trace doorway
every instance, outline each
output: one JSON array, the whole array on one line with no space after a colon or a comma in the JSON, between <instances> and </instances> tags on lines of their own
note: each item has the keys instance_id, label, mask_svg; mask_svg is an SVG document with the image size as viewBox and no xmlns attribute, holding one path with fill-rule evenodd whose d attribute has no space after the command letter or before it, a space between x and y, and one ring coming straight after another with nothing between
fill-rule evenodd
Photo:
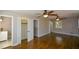
<instances>
[{"instance_id":1,"label":"doorway","mask_svg":"<svg viewBox=\"0 0 79 59\"><path fill-rule=\"evenodd\" d=\"M53 21L49 21L49 33L52 33L53 31Z\"/></svg>"},{"instance_id":2,"label":"doorway","mask_svg":"<svg viewBox=\"0 0 79 59\"><path fill-rule=\"evenodd\" d=\"M34 20L34 38L38 37L38 20Z\"/></svg>"},{"instance_id":3,"label":"doorway","mask_svg":"<svg viewBox=\"0 0 79 59\"><path fill-rule=\"evenodd\" d=\"M27 48L27 23L28 25L27 20L26 16L21 16L21 48Z\"/></svg>"},{"instance_id":4,"label":"doorway","mask_svg":"<svg viewBox=\"0 0 79 59\"><path fill-rule=\"evenodd\" d=\"M13 17L11 16L4 15L0 15L0 48L5 48L11 46L12 46L13 40L13 29L12 31L13 27Z\"/></svg>"},{"instance_id":5,"label":"doorway","mask_svg":"<svg viewBox=\"0 0 79 59\"><path fill-rule=\"evenodd\" d=\"M21 33L22 37L21 35L22 39L22 40L27 39L27 20L21 20Z\"/></svg>"}]
</instances>

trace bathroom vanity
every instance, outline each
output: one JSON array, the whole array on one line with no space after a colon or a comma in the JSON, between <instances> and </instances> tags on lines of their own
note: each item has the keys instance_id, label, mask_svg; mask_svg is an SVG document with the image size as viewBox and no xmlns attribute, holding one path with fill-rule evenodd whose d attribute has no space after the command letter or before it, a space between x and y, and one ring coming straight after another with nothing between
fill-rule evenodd
<instances>
[{"instance_id":1,"label":"bathroom vanity","mask_svg":"<svg viewBox=\"0 0 79 59\"><path fill-rule=\"evenodd\" d=\"M0 41L3 41L8 40L8 31L0 31Z\"/></svg>"}]
</instances>

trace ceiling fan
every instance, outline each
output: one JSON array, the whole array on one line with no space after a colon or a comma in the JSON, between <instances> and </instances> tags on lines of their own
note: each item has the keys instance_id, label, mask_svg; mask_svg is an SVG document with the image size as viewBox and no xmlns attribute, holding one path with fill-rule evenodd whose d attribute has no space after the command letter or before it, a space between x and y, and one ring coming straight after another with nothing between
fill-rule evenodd
<instances>
[{"instance_id":1,"label":"ceiling fan","mask_svg":"<svg viewBox=\"0 0 79 59\"><path fill-rule=\"evenodd\" d=\"M44 10L44 12L42 13L43 14L37 17L44 16L42 17L46 18L50 16L56 16L56 20L59 20L60 19L58 15L53 13L55 11L50 11Z\"/></svg>"}]
</instances>

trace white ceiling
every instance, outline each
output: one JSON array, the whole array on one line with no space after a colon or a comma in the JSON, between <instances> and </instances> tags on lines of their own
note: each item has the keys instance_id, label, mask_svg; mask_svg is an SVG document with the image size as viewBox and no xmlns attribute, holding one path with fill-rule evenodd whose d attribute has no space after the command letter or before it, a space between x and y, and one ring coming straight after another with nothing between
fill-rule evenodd
<instances>
[{"instance_id":1,"label":"white ceiling","mask_svg":"<svg viewBox=\"0 0 79 59\"><path fill-rule=\"evenodd\" d=\"M10 10L8 11L14 12L20 15L25 16L34 16L41 15L43 12L43 10ZM79 14L79 10L54 10L54 13L56 13L61 17L68 17L74 15Z\"/></svg>"},{"instance_id":2,"label":"white ceiling","mask_svg":"<svg viewBox=\"0 0 79 59\"><path fill-rule=\"evenodd\" d=\"M21 15L30 16L36 15L36 14L44 12L41 10L11 10L11 11Z\"/></svg>"}]
</instances>

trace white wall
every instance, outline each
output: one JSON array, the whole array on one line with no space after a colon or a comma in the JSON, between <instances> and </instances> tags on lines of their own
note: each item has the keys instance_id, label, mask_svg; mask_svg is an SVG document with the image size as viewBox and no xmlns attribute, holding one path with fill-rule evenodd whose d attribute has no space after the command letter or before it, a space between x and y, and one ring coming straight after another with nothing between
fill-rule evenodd
<instances>
[{"instance_id":1,"label":"white wall","mask_svg":"<svg viewBox=\"0 0 79 59\"><path fill-rule=\"evenodd\" d=\"M14 15L13 20L13 41L12 39L13 45L12 43L13 46L17 45L21 43L21 22L19 18L21 18L17 16L15 17Z\"/></svg>"},{"instance_id":2,"label":"white wall","mask_svg":"<svg viewBox=\"0 0 79 59\"><path fill-rule=\"evenodd\" d=\"M54 25L53 32L58 32L65 33L74 34L78 34L78 19L74 17L70 18L67 18L62 20L63 24L62 25L62 29L56 29L55 27L55 23ZM54 21L53 21L54 23L56 22Z\"/></svg>"},{"instance_id":3,"label":"white wall","mask_svg":"<svg viewBox=\"0 0 79 59\"><path fill-rule=\"evenodd\" d=\"M27 37L28 41L30 41L34 39L34 26L33 19L29 18L27 20Z\"/></svg>"},{"instance_id":4,"label":"white wall","mask_svg":"<svg viewBox=\"0 0 79 59\"><path fill-rule=\"evenodd\" d=\"M45 35L49 33L49 20L45 18L40 18L38 24L39 24L38 31L38 37L44 36Z\"/></svg>"},{"instance_id":5,"label":"white wall","mask_svg":"<svg viewBox=\"0 0 79 59\"><path fill-rule=\"evenodd\" d=\"M78 29L79 27L79 18L78 20Z\"/></svg>"}]
</instances>

